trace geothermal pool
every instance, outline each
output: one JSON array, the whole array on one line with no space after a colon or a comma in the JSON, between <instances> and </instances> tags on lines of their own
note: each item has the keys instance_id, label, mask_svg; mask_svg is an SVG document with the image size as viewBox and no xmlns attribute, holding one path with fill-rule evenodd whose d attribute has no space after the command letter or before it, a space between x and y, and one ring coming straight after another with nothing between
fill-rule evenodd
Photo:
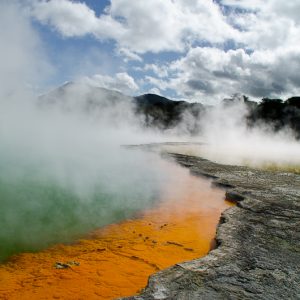
<instances>
[{"instance_id":1,"label":"geothermal pool","mask_svg":"<svg viewBox=\"0 0 300 300\"><path fill-rule=\"evenodd\" d=\"M0 264L0 298L7 299L113 299L119 297L133 295L146 286L149 275L176 263L200 257L206 255L213 245L216 228L221 212L233 204L224 201L224 191L211 187L211 181L190 175L189 171L169 161L160 161L160 168L169 172L172 176L164 182L164 186L155 202L151 206L141 210L133 217L99 228L72 244L56 244L42 251L33 253L23 253L12 256L7 262ZM58 263L62 263L64 267L60 269Z\"/></svg>"}]
</instances>

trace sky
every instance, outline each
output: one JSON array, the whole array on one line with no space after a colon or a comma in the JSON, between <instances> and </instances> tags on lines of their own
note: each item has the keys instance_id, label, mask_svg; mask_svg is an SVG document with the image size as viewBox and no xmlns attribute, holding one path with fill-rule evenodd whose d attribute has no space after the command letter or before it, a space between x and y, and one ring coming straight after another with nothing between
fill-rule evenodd
<instances>
[{"instance_id":1,"label":"sky","mask_svg":"<svg viewBox=\"0 0 300 300\"><path fill-rule=\"evenodd\" d=\"M21 48L29 46L31 52L42 62L36 69L47 74L39 85L46 89L61 85L67 81L85 80L91 84L118 90L130 95L136 95L146 93L156 93L170 98L212 103L236 93L243 93L255 101L264 97L286 98L300 94L300 0L147 0L88 0L84 1L58 0L0 0L0 7L11 6L12 18L0 22L5 31L0 37L3 44L10 40L9 35L15 35L17 30L22 38ZM17 28L22 22L26 23L29 42L24 36L24 28Z\"/></svg>"}]
</instances>

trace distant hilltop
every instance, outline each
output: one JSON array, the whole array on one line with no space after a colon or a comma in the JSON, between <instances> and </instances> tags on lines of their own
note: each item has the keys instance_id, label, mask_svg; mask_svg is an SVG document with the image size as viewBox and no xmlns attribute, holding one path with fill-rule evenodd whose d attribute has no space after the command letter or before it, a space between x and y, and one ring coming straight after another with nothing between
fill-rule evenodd
<instances>
[{"instance_id":1,"label":"distant hilltop","mask_svg":"<svg viewBox=\"0 0 300 300\"><path fill-rule=\"evenodd\" d=\"M201 130L201 121L207 113L216 107L202 104L198 102L191 103L186 101L176 101L154 94L146 94L134 97L127 96L117 91L111 90L105 88L79 83L68 82L68 83L39 97L39 104L43 106L50 106L59 107L65 111L69 111L78 110L90 113L96 111L100 112L109 108L115 110L115 117L120 119L124 115L130 115L129 110L135 114L142 126L154 128L161 130L171 130L184 124L185 131L193 135L198 134ZM256 126L266 125L276 132L285 128L289 128L294 132L297 139L300 139L300 97L292 97L286 100L264 98L259 102L250 101L248 97L243 95L234 95L233 97L224 99L219 105L220 109L227 110L236 106L243 105L247 112L244 117L246 123L250 128ZM232 113L236 113L233 108Z\"/></svg>"}]
</instances>

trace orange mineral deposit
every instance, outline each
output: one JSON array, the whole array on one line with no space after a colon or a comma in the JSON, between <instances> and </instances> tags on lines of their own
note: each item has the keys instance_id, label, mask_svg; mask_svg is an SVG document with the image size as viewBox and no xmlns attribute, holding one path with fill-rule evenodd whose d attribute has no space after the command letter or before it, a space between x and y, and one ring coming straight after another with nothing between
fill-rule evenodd
<instances>
[{"instance_id":1,"label":"orange mineral deposit","mask_svg":"<svg viewBox=\"0 0 300 300\"><path fill-rule=\"evenodd\" d=\"M0 299L73 299L113 299L124 296L134 295L146 286L149 275L179 262L190 260L206 255L209 251L215 235L216 228L221 212L232 205L224 200L224 191L217 189L212 189L210 182L190 175L188 170L171 163L165 163L174 175L170 181L166 183L165 189L156 205L152 209L142 212L134 219L126 220L118 224L113 224L97 230L84 239L70 245L59 244L38 253L25 253L14 256L7 262L0 266Z\"/></svg>"}]
</instances>

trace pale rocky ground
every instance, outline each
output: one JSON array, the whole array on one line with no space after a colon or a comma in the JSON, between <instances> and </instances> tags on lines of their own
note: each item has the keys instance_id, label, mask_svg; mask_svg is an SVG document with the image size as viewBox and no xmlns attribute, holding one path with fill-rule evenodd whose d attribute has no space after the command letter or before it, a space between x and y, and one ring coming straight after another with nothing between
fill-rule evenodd
<instances>
[{"instance_id":1,"label":"pale rocky ground","mask_svg":"<svg viewBox=\"0 0 300 300\"><path fill-rule=\"evenodd\" d=\"M173 299L300 299L300 175L281 171L275 172L254 169L247 167L218 164L198 157L176 154L168 154L180 164L190 169L193 174L212 178L215 185L223 187L226 198L237 203L235 207L228 209L222 214L216 235L217 248L209 253L206 257L179 264L155 274L149 278L148 286L137 296L126 298L128 300Z\"/></svg>"}]
</instances>

